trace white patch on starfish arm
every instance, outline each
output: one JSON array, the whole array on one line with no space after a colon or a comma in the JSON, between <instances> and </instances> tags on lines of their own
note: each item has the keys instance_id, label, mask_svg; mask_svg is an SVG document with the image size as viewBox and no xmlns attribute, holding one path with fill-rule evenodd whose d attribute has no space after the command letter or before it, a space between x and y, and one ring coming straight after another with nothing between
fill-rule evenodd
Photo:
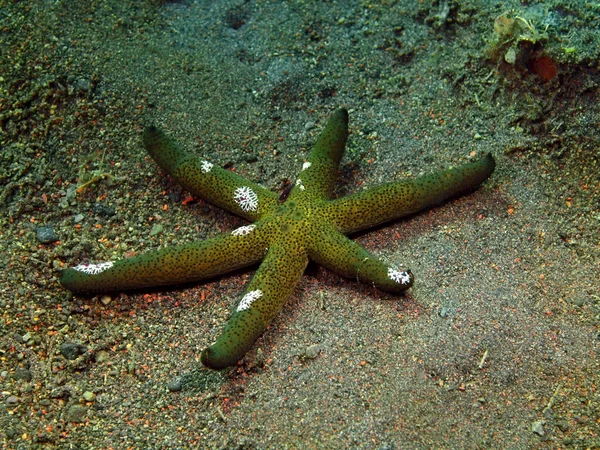
<instances>
[{"instance_id":1,"label":"white patch on starfish arm","mask_svg":"<svg viewBox=\"0 0 600 450\"><path fill-rule=\"evenodd\" d=\"M394 267L389 267L388 270L388 277L392 280L398 283L402 284L406 284L410 283L411 278L409 273L406 271L401 271Z\"/></svg>"},{"instance_id":2,"label":"white patch on starfish arm","mask_svg":"<svg viewBox=\"0 0 600 450\"><path fill-rule=\"evenodd\" d=\"M251 225L243 226L236 229L230 233L234 236L243 236L247 235L251 232L256 228L256 225L252 224Z\"/></svg>"},{"instance_id":3,"label":"white patch on starfish arm","mask_svg":"<svg viewBox=\"0 0 600 450\"><path fill-rule=\"evenodd\" d=\"M299 177L294 184L299 187L299 189L303 191L305 190L305 186L304 186L302 181Z\"/></svg>"},{"instance_id":4,"label":"white patch on starfish arm","mask_svg":"<svg viewBox=\"0 0 600 450\"><path fill-rule=\"evenodd\" d=\"M264 294L261 290L253 290L255 291L250 291L245 294L241 300L237 308L237 312L249 309L252 304Z\"/></svg>"},{"instance_id":5,"label":"white patch on starfish arm","mask_svg":"<svg viewBox=\"0 0 600 450\"><path fill-rule=\"evenodd\" d=\"M96 264L80 264L72 268L75 270L84 273L91 275L95 275L100 273L106 270L111 268L114 264L112 261L105 262Z\"/></svg>"},{"instance_id":6,"label":"white patch on starfish arm","mask_svg":"<svg viewBox=\"0 0 600 450\"><path fill-rule=\"evenodd\" d=\"M207 161L202 161L201 164L201 170L203 173L207 173L210 172L213 167L213 164Z\"/></svg>"},{"instance_id":7,"label":"white patch on starfish arm","mask_svg":"<svg viewBox=\"0 0 600 450\"><path fill-rule=\"evenodd\" d=\"M312 164L311 162L304 162L302 167L302 171L303 171L309 168Z\"/></svg>"},{"instance_id":8,"label":"white patch on starfish arm","mask_svg":"<svg viewBox=\"0 0 600 450\"><path fill-rule=\"evenodd\" d=\"M258 196L250 187L246 186L242 186L237 188L234 192L234 200L240 207L244 211L256 211L258 206Z\"/></svg>"}]
</instances>

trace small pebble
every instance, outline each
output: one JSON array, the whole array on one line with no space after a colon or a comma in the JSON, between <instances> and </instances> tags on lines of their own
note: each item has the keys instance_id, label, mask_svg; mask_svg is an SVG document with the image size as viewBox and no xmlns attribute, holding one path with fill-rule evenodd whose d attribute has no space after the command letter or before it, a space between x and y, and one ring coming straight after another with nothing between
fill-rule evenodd
<instances>
[{"instance_id":1,"label":"small pebble","mask_svg":"<svg viewBox=\"0 0 600 450\"><path fill-rule=\"evenodd\" d=\"M565 420L559 420L556 424L559 429L563 432L565 432L569 431L570 427L568 422Z\"/></svg>"},{"instance_id":2,"label":"small pebble","mask_svg":"<svg viewBox=\"0 0 600 450\"><path fill-rule=\"evenodd\" d=\"M318 344L314 344L306 348L305 355L306 359L313 359L317 357L321 350L321 346Z\"/></svg>"},{"instance_id":3,"label":"small pebble","mask_svg":"<svg viewBox=\"0 0 600 450\"><path fill-rule=\"evenodd\" d=\"M36 237L39 242L43 244L46 244L58 241L59 237L51 226L42 226L37 228L36 229Z\"/></svg>"},{"instance_id":4,"label":"small pebble","mask_svg":"<svg viewBox=\"0 0 600 450\"><path fill-rule=\"evenodd\" d=\"M110 304L112 300L112 298L108 295L103 295L100 300L102 303L102 304L106 306Z\"/></svg>"},{"instance_id":5,"label":"small pebble","mask_svg":"<svg viewBox=\"0 0 600 450\"><path fill-rule=\"evenodd\" d=\"M79 355L84 354L87 349L83 346L79 344L68 342L64 342L66 343L61 344L60 349L61 354L67 358L67 359L72 360L76 359Z\"/></svg>"},{"instance_id":6,"label":"small pebble","mask_svg":"<svg viewBox=\"0 0 600 450\"><path fill-rule=\"evenodd\" d=\"M80 213L76 215L73 218L74 223L79 223L83 221L84 217L84 215Z\"/></svg>"},{"instance_id":7,"label":"small pebble","mask_svg":"<svg viewBox=\"0 0 600 450\"><path fill-rule=\"evenodd\" d=\"M109 358L109 353L103 350L99 350L95 355L95 358L96 362L101 363L107 361Z\"/></svg>"},{"instance_id":8,"label":"small pebble","mask_svg":"<svg viewBox=\"0 0 600 450\"><path fill-rule=\"evenodd\" d=\"M8 405L15 405L18 403L18 399L16 396L12 395L10 396L8 396L5 400L5 404Z\"/></svg>"},{"instance_id":9,"label":"small pebble","mask_svg":"<svg viewBox=\"0 0 600 450\"><path fill-rule=\"evenodd\" d=\"M93 207L93 212L98 215L104 217L109 217L114 216L116 212L114 208L98 203L96 203Z\"/></svg>"},{"instance_id":10,"label":"small pebble","mask_svg":"<svg viewBox=\"0 0 600 450\"><path fill-rule=\"evenodd\" d=\"M15 372L14 377L15 379L27 381L31 381L32 377L31 372L27 369L23 367L18 367Z\"/></svg>"},{"instance_id":11,"label":"small pebble","mask_svg":"<svg viewBox=\"0 0 600 450\"><path fill-rule=\"evenodd\" d=\"M260 347L257 350L256 355L254 360L254 364L258 367L262 367L261 368L265 366L266 360L264 354L264 353Z\"/></svg>"},{"instance_id":12,"label":"small pebble","mask_svg":"<svg viewBox=\"0 0 600 450\"><path fill-rule=\"evenodd\" d=\"M543 421L537 421L532 424L532 432L537 434L540 436L544 436L545 434L545 432L543 426Z\"/></svg>"},{"instance_id":13,"label":"small pebble","mask_svg":"<svg viewBox=\"0 0 600 450\"><path fill-rule=\"evenodd\" d=\"M179 377L172 380L168 383L167 387L170 392L177 392L181 390L182 388L182 382L180 377Z\"/></svg>"},{"instance_id":14,"label":"small pebble","mask_svg":"<svg viewBox=\"0 0 600 450\"><path fill-rule=\"evenodd\" d=\"M84 422L87 411L87 407L80 405L76 404L69 407L65 416L65 421L67 422L80 423Z\"/></svg>"},{"instance_id":15,"label":"small pebble","mask_svg":"<svg viewBox=\"0 0 600 450\"><path fill-rule=\"evenodd\" d=\"M89 391L85 391L82 396L83 396L84 400L88 402L91 402L95 400L96 396L93 392Z\"/></svg>"},{"instance_id":16,"label":"small pebble","mask_svg":"<svg viewBox=\"0 0 600 450\"><path fill-rule=\"evenodd\" d=\"M85 78L81 78L77 80L76 80L74 84L74 88L78 91L83 92L87 92L91 90L91 82L89 79Z\"/></svg>"},{"instance_id":17,"label":"small pebble","mask_svg":"<svg viewBox=\"0 0 600 450\"><path fill-rule=\"evenodd\" d=\"M154 236L163 232L163 226L160 224L155 224L152 228L150 232L150 236Z\"/></svg>"},{"instance_id":18,"label":"small pebble","mask_svg":"<svg viewBox=\"0 0 600 450\"><path fill-rule=\"evenodd\" d=\"M587 303L587 299L585 295L580 294L576 294L571 300L570 298L571 303L576 306L578 307L582 307Z\"/></svg>"},{"instance_id":19,"label":"small pebble","mask_svg":"<svg viewBox=\"0 0 600 450\"><path fill-rule=\"evenodd\" d=\"M57 398L67 397L69 396L69 392L63 387L56 387L58 388L53 388L50 393L50 398L56 399Z\"/></svg>"}]
</instances>

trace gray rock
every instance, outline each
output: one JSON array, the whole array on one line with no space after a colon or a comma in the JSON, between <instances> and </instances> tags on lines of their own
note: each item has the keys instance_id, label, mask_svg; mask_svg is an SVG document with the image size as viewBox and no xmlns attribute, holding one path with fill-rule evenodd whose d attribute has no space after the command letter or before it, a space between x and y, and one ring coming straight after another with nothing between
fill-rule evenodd
<instances>
[{"instance_id":1,"label":"gray rock","mask_svg":"<svg viewBox=\"0 0 600 450\"><path fill-rule=\"evenodd\" d=\"M114 216L116 212L114 208L98 203L96 203L93 207L93 212L98 215L104 217L109 217Z\"/></svg>"},{"instance_id":2,"label":"gray rock","mask_svg":"<svg viewBox=\"0 0 600 450\"><path fill-rule=\"evenodd\" d=\"M10 406L12 405L16 405L18 402L19 401L17 397L13 395L9 396L5 399L5 404Z\"/></svg>"},{"instance_id":3,"label":"gray rock","mask_svg":"<svg viewBox=\"0 0 600 450\"><path fill-rule=\"evenodd\" d=\"M306 348L305 353L305 355L304 355L306 359L313 359L317 357L321 350L321 346L318 344L313 344Z\"/></svg>"},{"instance_id":4,"label":"gray rock","mask_svg":"<svg viewBox=\"0 0 600 450\"><path fill-rule=\"evenodd\" d=\"M170 392L177 392L181 390L182 388L182 381L179 377L172 380L168 383L167 387Z\"/></svg>"},{"instance_id":5,"label":"gray rock","mask_svg":"<svg viewBox=\"0 0 600 450\"><path fill-rule=\"evenodd\" d=\"M84 406L77 404L70 406L67 411L65 417L65 421L70 422L76 423L80 423L84 422L86 414L88 409Z\"/></svg>"},{"instance_id":6,"label":"gray rock","mask_svg":"<svg viewBox=\"0 0 600 450\"><path fill-rule=\"evenodd\" d=\"M42 226L37 228L36 229L36 237L39 242L43 244L46 244L58 241L59 237L51 226Z\"/></svg>"},{"instance_id":7,"label":"gray rock","mask_svg":"<svg viewBox=\"0 0 600 450\"><path fill-rule=\"evenodd\" d=\"M15 379L27 381L31 381L32 377L31 372L27 369L23 367L18 367L15 372L14 377Z\"/></svg>"},{"instance_id":8,"label":"gray rock","mask_svg":"<svg viewBox=\"0 0 600 450\"><path fill-rule=\"evenodd\" d=\"M545 435L545 431L543 426L544 422L542 421L537 421L532 424L532 432L539 435L539 436L543 436Z\"/></svg>"},{"instance_id":9,"label":"gray rock","mask_svg":"<svg viewBox=\"0 0 600 450\"><path fill-rule=\"evenodd\" d=\"M80 355L86 352L87 350L85 346L79 344L68 342L64 342L66 343L61 344L60 349L61 354L70 360L74 360Z\"/></svg>"}]
</instances>

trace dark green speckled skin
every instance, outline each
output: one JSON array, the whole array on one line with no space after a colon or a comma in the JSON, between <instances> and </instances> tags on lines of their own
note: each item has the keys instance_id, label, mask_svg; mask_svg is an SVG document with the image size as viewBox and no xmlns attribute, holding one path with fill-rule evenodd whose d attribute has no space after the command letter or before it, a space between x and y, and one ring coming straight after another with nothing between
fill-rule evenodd
<instances>
[{"instance_id":1,"label":"dark green speckled skin","mask_svg":"<svg viewBox=\"0 0 600 450\"><path fill-rule=\"evenodd\" d=\"M475 188L491 175L495 166L494 159L489 154L477 161L454 168L409 180L393 182L339 199L330 199L339 165L348 135L348 114L344 108L336 111L317 141L293 189L283 204L279 204L277 195L229 171L213 166L182 149L157 129L149 128L144 135L144 145L156 162L192 193L213 204L254 222L253 227L182 246L148 252L136 257L119 261L96 274L88 273L80 266L62 271L60 281L67 289L79 293L99 292L132 289L202 280L262 261L261 265L247 287L244 295L216 342L202 352L201 360L207 367L219 369L234 365L250 349L291 294L311 259L344 276L368 283L388 292L399 293L409 288L415 282L412 273L386 264L343 235L422 210ZM254 191L251 196L246 189Z\"/></svg>"}]
</instances>

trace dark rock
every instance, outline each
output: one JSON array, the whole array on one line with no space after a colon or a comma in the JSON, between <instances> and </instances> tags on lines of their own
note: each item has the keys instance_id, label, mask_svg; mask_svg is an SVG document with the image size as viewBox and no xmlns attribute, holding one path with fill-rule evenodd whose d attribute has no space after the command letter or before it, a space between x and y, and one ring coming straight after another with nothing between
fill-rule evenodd
<instances>
[{"instance_id":1,"label":"dark rock","mask_svg":"<svg viewBox=\"0 0 600 450\"><path fill-rule=\"evenodd\" d=\"M569 423L565 420L559 420L556 424L557 427L563 432L568 432L570 428Z\"/></svg>"},{"instance_id":2,"label":"dark rock","mask_svg":"<svg viewBox=\"0 0 600 450\"><path fill-rule=\"evenodd\" d=\"M104 217L110 217L114 215L115 215L116 211L114 208L98 203L96 203L93 207L93 212L98 215Z\"/></svg>"},{"instance_id":3,"label":"dark rock","mask_svg":"<svg viewBox=\"0 0 600 450\"><path fill-rule=\"evenodd\" d=\"M68 342L64 342L66 343L61 344L60 349L61 354L70 360L74 360L80 355L86 352L87 348L84 346L79 344Z\"/></svg>"},{"instance_id":4,"label":"dark rock","mask_svg":"<svg viewBox=\"0 0 600 450\"><path fill-rule=\"evenodd\" d=\"M56 399L57 398L69 397L70 395L70 391L66 388L62 387L58 387L53 389L52 389L50 393L50 398Z\"/></svg>"},{"instance_id":5,"label":"dark rock","mask_svg":"<svg viewBox=\"0 0 600 450\"><path fill-rule=\"evenodd\" d=\"M85 417L87 413L87 407L77 404L70 406L67 411L65 417L65 422L81 423L85 421Z\"/></svg>"},{"instance_id":6,"label":"dark rock","mask_svg":"<svg viewBox=\"0 0 600 450\"><path fill-rule=\"evenodd\" d=\"M182 382L181 378L177 378L172 380L168 383L167 387L170 392L177 392L181 390L182 388Z\"/></svg>"},{"instance_id":7,"label":"dark rock","mask_svg":"<svg viewBox=\"0 0 600 450\"><path fill-rule=\"evenodd\" d=\"M23 367L18 367L15 372L14 377L16 379L27 381L31 381L32 377L31 372L27 369Z\"/></svg>"},{"instance_id":8,"label":"dark rock","mask_svg":"<svg viewBox=\"0 0 600 450\"><path fill-rule=\"evenodd\" d=\"M36 237L39 242L46 244L58 241L59 237L51 226L41 226L36 229Z\"/></svg>"}]
</instances>

